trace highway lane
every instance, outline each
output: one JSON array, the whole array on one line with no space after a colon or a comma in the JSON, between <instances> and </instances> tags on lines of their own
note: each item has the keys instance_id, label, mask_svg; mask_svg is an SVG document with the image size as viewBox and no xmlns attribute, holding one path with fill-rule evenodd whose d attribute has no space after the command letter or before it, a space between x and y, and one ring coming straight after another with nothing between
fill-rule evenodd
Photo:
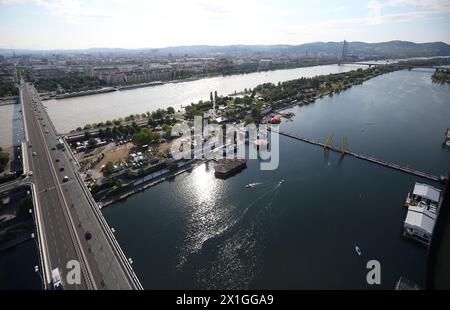
<instances>
[{"instance_id":1,"label":"highway lane","mask_svg":"<svg viewBox=\"0 0 450 310\"><path fill-rule=\"evenodd\" d=\"M24 115L28 126L29 142L32 146L29 150L30 154L34 152L36 156L30 155L30 170L33 171L33 176L29 179L35 184L38 195L38 199L42 212L43 225L48 252L49 262L52 270L59 267L65 289L88 289L87 280L82 274L81 284L68 285L65 281L67 272L66 265L70 260L74 260L81 261L76 249L75 245L68 221L63 209L64 201L58 187L59 183L54 174L51 162L46 149L46 144L42 136L42 132L33 108L29 91L24 91L23 96L24 104L25 108Z\"/></svg>"},{"instance_id":2,"label":"highway lane","mask_svg":"<svg viewBox=\"0 0 450 310\"><path fill-rule=\"evenodd\" d=\"M46 237L58 234L59 225L70 227L76 236L70 239L70 229L59 231L62 235L53 245L49 243L50 248L57 248L51 256L73 257L75 255L80 262L84 262L84 282L90 278L92 285L99 289L127 289L140 288L140 284L137 286L130 284L130 266L122 262L126 259L121 252L111 245L111 239L106 236L109 228L103 218L98 218L99 212L95 203L90 204L84 189L76 180L75 164L69 152L55 149L58 136L33 87L29 87L23 94L27 93L23 101L27 103L27 122L30 135L29 140L33 147L29 150L37 153L36 158L33 157L32 169L36 170L32 179L36 180L38 175L40 185L38 189L40 198L45 203L52 205L52 207L45 206L44 216L52 227L58 227L45 232ZM67 245L73 240L78 241L79 246L78 253L76 247ZM47 152L48 157L41 167L40 159L44 157ZM30 96L34 97L37 112L35 112ZM61 182L66 174L69 178L68 182ZM88 283L84 283L79 287L85 289ZM67 255L61 254L63 250L67 251ZM87 232L91 238L86 240ZM33 141L39 141L36 146ZM58 210L54 205L60 205ZM65 171L58 171L63 167ZM56 210L56 214L49 214ZM30 110L28 104L32 105ZM66 223L63 222L65 216ZM112 238L116 244L115 238Z\"/></svg>"}]
</instances>

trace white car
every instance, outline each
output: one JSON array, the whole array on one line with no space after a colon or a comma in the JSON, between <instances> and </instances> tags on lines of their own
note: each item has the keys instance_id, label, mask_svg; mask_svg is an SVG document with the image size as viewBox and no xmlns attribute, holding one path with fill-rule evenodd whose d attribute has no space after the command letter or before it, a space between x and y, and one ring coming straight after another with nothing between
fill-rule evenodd
<instances>
[{"instance_id":1,"label":"white car","mask_svg":"<svg viewBox=\"0 0 450 310\"><path fill-rule=\"evenodd\" d=\"M28 176L33 176L33 171L29 171L28 174Z\"/></svg>"},{"instance_id":2,"label":"white car","mask_svg":"<svg viewBox=\"0 0 450 310\"><path fill-rule=\"evenodd\" d=\"M52 270L52 279L53 287L55 290L62 289L62 285L61 276L59 269L60 268L56 268Z\"/></svg>"},{"instance_id":3,"label":"white car","mask_svg":"<svg viewBox=\"0 0 450 310\"><path fill-rule=\"evenodd\" d=\"M32 156L36 156L37 155L36 152L32 152Z\"/></svg>"}]
</instances>

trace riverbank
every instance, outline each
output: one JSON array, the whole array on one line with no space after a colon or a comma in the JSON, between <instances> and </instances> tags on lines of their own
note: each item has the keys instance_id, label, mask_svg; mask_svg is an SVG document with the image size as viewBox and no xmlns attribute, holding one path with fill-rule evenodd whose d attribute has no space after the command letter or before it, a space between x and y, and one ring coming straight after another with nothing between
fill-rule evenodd
<instances>
[{"instance_id":1,"label":"riverbank","mask_svg":"<svg viewBox=\"0 0 450 310\"><path fill-rule=\"evenodd\" d=\"M90 89L78 92L48 95L42 98L42 100L47 100L56 99L60 100L70 98L94 95L117 91L125 90L129 90L163 85L170 84L174 84L190 82L197 81L203 79L218 77L224 77L236 75L242 75L260 72L262 73L267 72L279 70L286 70L291 69L306 68L315 66L330 65L337 64L338 60L334 62L325 62L312 64L308 64L301 66L296 66L284 68L274 68L259 70L244 72L240 72L225 74L216 73L199 75L191 77L179 79L164 81L155 81L125 85L117 85L108 87L104 87L99 89Z\"/></svg>"},{"instance_id":2,"label":"riverbank","mask_svg":"<svg viewBox=\"0 0 450 310\"><path fill-rule=\"evenodd\" d=\"M121 201L125 200L130 197L134 195L144 191L147 189L157 185L168 180L171 180L177 176L186 172L190 171L196 167L204 162L204 160L194 160L185 164L175 171L170 171L166 169L156 177L149 180L145 181L145 177L137 180L132 184L138 183L138 185L133 186L133 188L119 195L116 195L111 198L97 202L101 209Z\"/></svg>"}]
</instances>

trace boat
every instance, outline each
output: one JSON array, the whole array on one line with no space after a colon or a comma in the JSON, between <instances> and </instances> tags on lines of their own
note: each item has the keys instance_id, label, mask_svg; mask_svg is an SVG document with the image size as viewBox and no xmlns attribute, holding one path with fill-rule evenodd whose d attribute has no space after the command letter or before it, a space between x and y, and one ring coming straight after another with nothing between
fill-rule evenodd
<instances>
[{"instance_id":1,"label":"boat","mask_svg":"<svg viewBox=\"0 0 450 310\"><path fill-rule=\"evenodd\" d=\"M281 115L276 115L272 117L270 121L271 124L280 124L281 122Z\"/></svg>"},{"instance_id":2,"label":"boat","mask_svg":"<svg viewBox=\"0 0 450 310\"><path fill-rule=\"evenodd\" d=\"M250 183L246 185L245 188L252 188L258 185L258 183Z\"/></svg>"},{"instance_id":3,"label":"boat","mask_svg":"<svg viewBox=\"0 0 450 310\"><path fill-rule=\"evenodd\" d=\"M282 113L282 116L285 118L291 118L295 116L296 115L292 112L284 112L286 113Z\"/></svg>"},{"instance_id":4,"label":"boat","mask_svg":"<svg viewBox=\"0 0 450 310\"><path fill-rule=\"evenodd\" d=\"M286 180L281 180L279 183L279 185L283 184L285 181Z\"/></svg>"},{"instance_id":5,"label":"boat","mask_svg":"<svg viewBox=\"0 0 450 310\"><path fill-rule=\"evenodd\" d=\"M357 246L355 246L355 250L359 257L360 255L361 257L362 253L361 249Z\"/></svg>"}]
</instances>

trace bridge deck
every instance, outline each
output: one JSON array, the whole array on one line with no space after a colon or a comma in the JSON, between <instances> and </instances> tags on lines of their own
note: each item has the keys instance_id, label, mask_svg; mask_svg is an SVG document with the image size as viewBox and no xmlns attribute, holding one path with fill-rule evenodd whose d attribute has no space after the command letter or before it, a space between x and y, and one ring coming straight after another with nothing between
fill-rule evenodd
<instances>
[{"instance_id":1,"label":"bridge deck","mask_svg":"<svg viewBox=\"0 0 450 310\"><path fill-rule=\"evenodd\" d=\"M350 151L346 150L344 153L338 148L331 145L327 145L319 141L314 140L303 137L290 133L279 131L278 134L295 139L301 141L314 145L323 147L335 152L352 156L359 159L363 160L382 166L410 174L433 181L439 181L439 177L417 170L408 167L378 159L372 156L368 156L363 154Z\"/></svg>"}]
</instances>

